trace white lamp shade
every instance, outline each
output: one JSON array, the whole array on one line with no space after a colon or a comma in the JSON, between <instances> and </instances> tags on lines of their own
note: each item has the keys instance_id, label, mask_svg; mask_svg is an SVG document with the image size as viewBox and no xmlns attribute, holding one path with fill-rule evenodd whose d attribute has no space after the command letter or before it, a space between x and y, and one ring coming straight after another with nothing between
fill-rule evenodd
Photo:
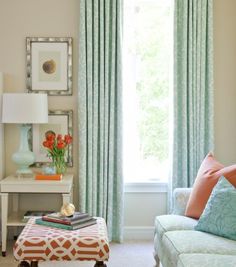
<instances>
[{"instance_id":1,"label":"white lamp shade","mask_svg":"<svg viewBox=\"0 0 236 267\"><path fill-rule=\"evenodd\" d=\"M2 123L14 123L21 124L34 123L32 124L47 123L48 121L48 100L46 94L38 94L16 93L4 93L2 101Z\"/></svg>"}]
</instances>

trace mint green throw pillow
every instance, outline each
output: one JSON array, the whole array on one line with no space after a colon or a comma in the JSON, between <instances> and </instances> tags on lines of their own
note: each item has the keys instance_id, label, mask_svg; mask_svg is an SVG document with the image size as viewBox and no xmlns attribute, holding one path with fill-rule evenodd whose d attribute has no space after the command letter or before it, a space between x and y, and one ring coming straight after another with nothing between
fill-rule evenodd
<instances>
[{"instance_id":1,"label":"mint green throw pillow","mask_svg":"<svg viewBox=\"0 0 236 267\"><path fill-rule=\"evenodd\" d=\"M234 240L236 240L236 189L226 178L222 176L217 183L214 188L212 192L204 210L198 221L197 225L195 226L195 230L203 231Z\"/></svg>"}]
</instances>

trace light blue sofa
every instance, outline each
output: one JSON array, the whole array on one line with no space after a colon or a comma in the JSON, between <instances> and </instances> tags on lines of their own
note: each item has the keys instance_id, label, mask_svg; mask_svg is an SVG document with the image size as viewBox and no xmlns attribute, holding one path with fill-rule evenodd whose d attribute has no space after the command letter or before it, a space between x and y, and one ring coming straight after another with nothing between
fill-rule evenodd
<instances>
[{"instance_id":1,"label":"light blue sofa","mask_svg":"<svg viewBox=\"0 0 236 267\"><path fill-rule=\"evenodd\" d=\"M194 230L194 226L197 224L197 220L183 216L188 199L190 195L191 189L183 188L181 189L176 189L173 194L174 200L174 214L168 215L157 216L155 220L154 254L156 261L156 266L158 267L161 261L162 267L236 267L236 241L199 231Z\"/></svg>"}]
</instances>

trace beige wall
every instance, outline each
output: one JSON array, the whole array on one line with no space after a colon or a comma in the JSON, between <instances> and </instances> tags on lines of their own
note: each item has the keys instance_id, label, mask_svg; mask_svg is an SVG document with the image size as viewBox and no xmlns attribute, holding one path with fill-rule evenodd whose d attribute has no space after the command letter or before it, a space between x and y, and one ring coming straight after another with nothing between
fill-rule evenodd
<instances>
[{"instance_id":1,"label":"beige wall","mask_svg":"<svg viewBox=\"0 0 236 267\"><path fill-rule=\"evenodd\" d=\"M0 71L5 72L5 92L22 92L26 89L25 68L25 37L29 36L33 36L37 37L42 36L68 36L73 37L73 89L74 91L73 96L63 97L49 97L49 107L52 109L74 109L74 154L75 164L72 170L76 178L77 172L77 138L76 134L77 130L77 64L78 24L79 0L0 0ZM236 0L214 0L214 6L215 74L215 152L217 157L226 164L235 163L236 159L236 57L236 33L235 29L236 21ZM127 193L125 197L125 225L130 226L152 226L155 214L163 214L166 210L166 194L160 194ZM17 149L19 135L16 126L8 126L5 128L6 138L5 146L6 154L6 175L15 171L15 167L10 158L12 153ZM22 204L24 208L30 208L32 197L31 195L21 199ZM47 205L48 201L51 197L47 195L41 205ZM75 179L75 197L78 193L77 179ZM54 199L54 205L58 207L58 201ZM33 201L35 206L37 201Z\"/></svg>"},{"instance_id":2,"label":"beige wall","mask_svg":"<svg viewBox=\"0 0 236 267\"><path fill-rule=\"evenodd\" d=\"M3 124L0 123L0 180L2 179L5 172L5 164L4 160L5 156L3 145L4 141L4 129ZM3 74L4 73L0 72L0 97L2 97L1 96L3 92ZM1 115L2 106L1 98L0 100L0 117Z\"/></svg>"},{"instance_id":3,"label":"beige wall","mask_svg":"<svg viewBox=\"0 0 236 267\"><path fill-rule=\"evenodd\" d=\"M78 28L79 22L78 15L79 9L78 0L39 0L23 0L19 1L15 0L0 0L0 34L1 38L0 45L0 70L4 73L5 83L5 92L24 92L26 89L26 46L25 42L27 37L73 37L73 96L56 97L52 96L49 97L49 108L54 110L59 109L74 109L74 130L73 134L74 142L74 167L70 170L77 176L77 133L77 74L78 70L77 66L78 48ZM5 125L6 175L13 173L17 168L11 160L12 153L18 149L19 139L19 133L18 128L14 125ZM77 181L74 188L77 192Z\"/></svg>"},{"instance_id":4,"label":"beige wall","mask_svg":"<svg viewBox=\"0 0 236 267\"><path fill-rule=\"evenodd\" d=\"M125 194L125 205L124 222L125 226L145 226L145 227L154 225L155 216L159 215L166 214L167 206L167 193L133 193L130 192Z\"/></svg>"},{"instance_id":5,"label":"beige wall","mask_svg":"<svg viewBox=\"0 0 236 267\"><path fill-rule=\"evenodd\" d=\"M236 0L213 0L214 4L214 17L215 15L214 24L214 59L215 63L214 68L215 94L215 153L217 157L222 163L227 164L236 163L236 85L236 29L235 31L236 23Z\"/></svg>"}]
</instances>

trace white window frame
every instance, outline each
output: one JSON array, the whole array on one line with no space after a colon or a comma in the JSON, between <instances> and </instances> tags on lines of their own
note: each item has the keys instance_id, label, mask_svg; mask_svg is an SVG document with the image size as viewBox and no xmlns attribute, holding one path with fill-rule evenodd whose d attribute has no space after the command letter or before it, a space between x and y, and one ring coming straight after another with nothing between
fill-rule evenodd
<instances>
[{"instance_id":1,"label":"white window frame","mask_svg":"<svg viewBox=\"0 0 236 267\"><path fill-rule=\"evenodd\" d=\"M152 181L154 180L147 181L149 180L133 182L128 181L124 181L124 192L127 193L167 193L168 191L168 179L166 180L162 180L157 179L157 180ZM172 119L174 118L170 118L170 122L169 122L171 126L169 128L170 132L172 129ZM173 113L172 110L173 107L170 107L170 113ZM171 0L174 6L173 0ZM174 10L175 9L172 9L172 13ZM171 91L171 97L172 95L173 91L172 93ZM170 82L173 83L173 81ZM170 162L171 164L171 159Z\"/></svg>"},{"instance_id":2,"label":"white window frame","mask_svg":"<svg viewBox=\"0 0 236 267\"><path fill-rule=\"evenodd\" d=\"M168 182L132 182L134 183L129 182L125 182L124 187L124 192L127 193L166 193L168 190Z\"/></svg>"}]
</instances>

